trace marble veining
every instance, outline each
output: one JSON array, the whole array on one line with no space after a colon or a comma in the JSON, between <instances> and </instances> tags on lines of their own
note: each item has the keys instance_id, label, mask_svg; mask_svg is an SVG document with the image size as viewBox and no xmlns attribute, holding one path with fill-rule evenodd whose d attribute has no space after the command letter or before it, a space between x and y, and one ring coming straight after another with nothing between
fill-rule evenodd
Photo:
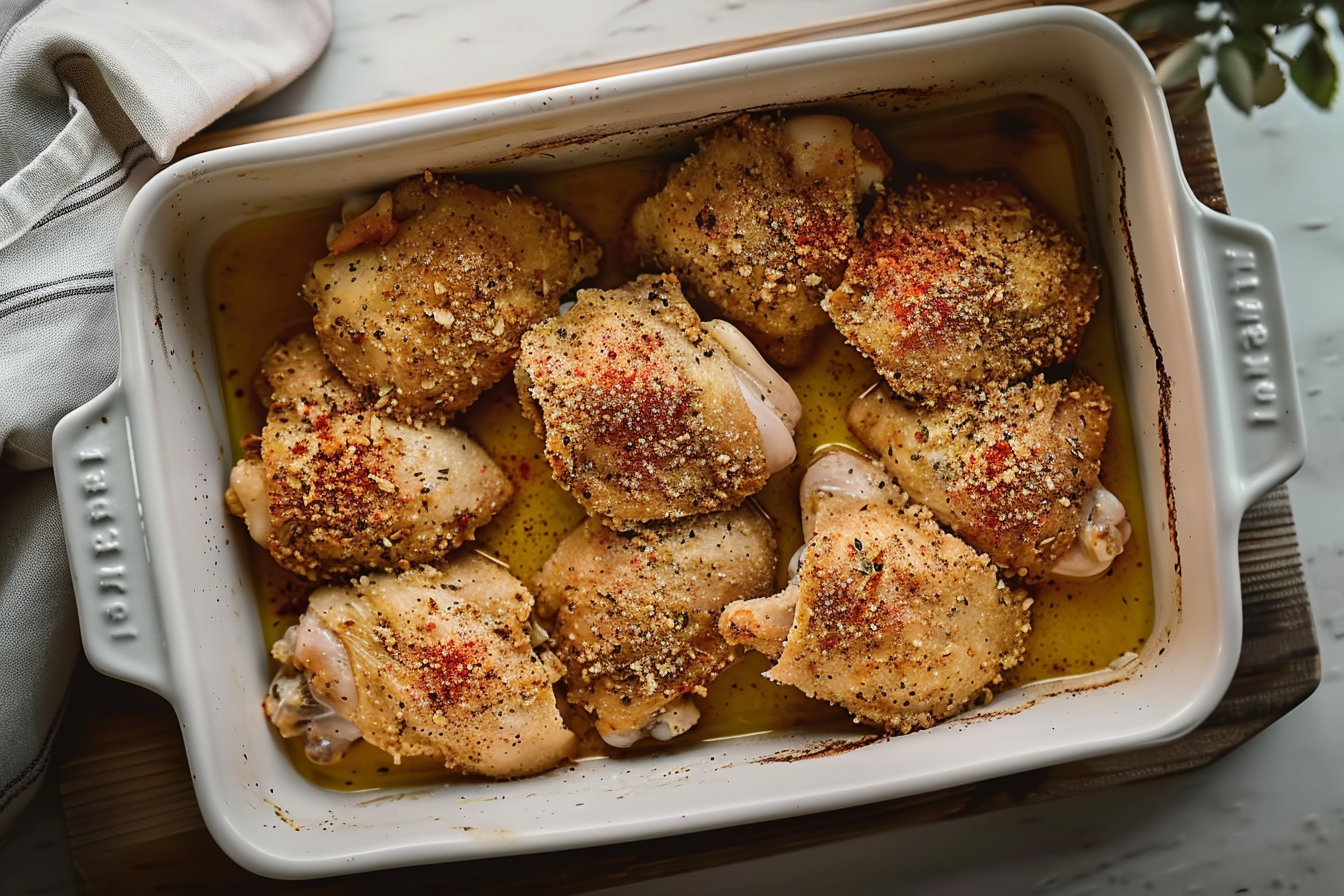
<instances>
[{"instance_id":1,"label":"marble veining","mask_svg":"<svg viewBox=\"0 0 1344 896\"><path fill-rule=\"evenodd\" d=\"M393 0L376 4L335 0L335 28L330 46L312 69L285 90L251 108L229 116L224 126L489 83L642 56L816 23L877 10L908 5L914 0L635 0L588 0L582 3L544 3L533 0L460 0L451 4L429 0Z\"/></svg>"}]
</instances>

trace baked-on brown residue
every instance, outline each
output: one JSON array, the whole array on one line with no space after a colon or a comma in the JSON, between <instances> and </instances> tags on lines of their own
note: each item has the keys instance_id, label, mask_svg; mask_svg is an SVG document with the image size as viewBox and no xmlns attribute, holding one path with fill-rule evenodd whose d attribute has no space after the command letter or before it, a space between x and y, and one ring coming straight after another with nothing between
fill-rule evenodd
<instances>
[{"instance_id":1,"label":"baked-on brown residue","mask_svg":"<svg viewBox=\"0 0 1344 896\"><path fill-rule=\"evenodd\" d=\"M620 525L663 518L669 519L733 507L763 486L767 477L763 447L755 418L742 395L726 354L706 332L682 294L676 277L645 275L617 290L580 290L574 308L537 326L525 335L515 375L524 412L534 421L556 480L586 508Z\"/></svg>"},{"instance_id":2,"label":"baked-on brown residue","mask_svg":"<svg viewBox=\"0 0 1344 896\"><path fill-rule=\"evenodd\" d=\"M1099 296L1099 271L1086 261L1084 248L1008 181L991 179L936 180L919 177L903 192L883 195L866 218L843 283L822 302L841 333L872 361L898 395L919 399L945 396L971 383L1017 379L1070 359L1076 351Z\"/></svg>"},{"instance_id":3,"label":"baked-on brown residue","mask_svg":"<svg viewBox=\"0 0 1344 896\"><path fill-rule=\"evenodd\" d=\"M1165 367L1162 351L1157 341L1149 315L1136 256L1127 205L1125 166L1118 147L1112 146L1119 175L1119 196L1118 203L1119 221L1123 235L1125 254L1129 263L1137 308L1154 355L1154 366L1158 389L1159 408L1156 422L1159 438L1168 523L1168 537L1174 553L1174 570L1179 581L1181 570L1181 562L1177 523L1177 505L1171 463L1171 440L1169 428L1172 404L1171 378Z\"/></svg>"},{"instance_id":4,"label":"baked-on brown residue","mask_svg":"<svg viewBox=\"0 0 1344 896\"><path fill-rule=\"evenodd\" d=\"M816 742L800 748L781 751L751 760L754 764L788 763L843 754L888 739L886 735L870 734L854 739L832 739Z\"/></svg>"}]
</instances>

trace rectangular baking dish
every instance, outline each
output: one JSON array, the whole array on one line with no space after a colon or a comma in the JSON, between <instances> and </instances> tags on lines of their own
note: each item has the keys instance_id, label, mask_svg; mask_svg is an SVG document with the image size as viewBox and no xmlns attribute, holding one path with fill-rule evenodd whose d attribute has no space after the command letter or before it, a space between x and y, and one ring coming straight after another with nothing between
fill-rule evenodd
<instances>
[{"instance_id":1,"label":"rectangular baking dish","mask_svg":"<svg viewBox=\"0 0 1344 896\"><path fill-rule=\"evenodd\" d=\"M1246 507L1302 464L1304 435L1274 247L1263 229L1212 212L1198 203L1183 179L1163 98L1141 49L1108 19L1085 10L1056 7L752 53L336 131L214 151L179 162L154 177L134 200L118 238L116 270L122 345L120 376L106 392L62 421L54 437L54 456L86 651L96 668L163 694L177 710L204 819L223 848L240 864L263 875L292 878L600 844L726 826L877 801L1178 738L1199 724L1219 701L1234 671L1241 634L1237 534ZM350 793L319 789L295 770L259 708L270 674L242 534L221 500L232 461L205 302L205 258L220 235L249 219L332 203L427 168L476 172L535 171L658 151L737 112L825 101L832 109L877 93L889 104L928 110L1023 96L1043 97L1074 118L1112 292L1147 512L1156 602L1155 630L1137 657L1103 672L1028 685L938 728L800 762L760 762L762 758L815 748L819 732L798 730L691 745L634 758L592 760L522 781Z\"/></svg>"}]
</instances>

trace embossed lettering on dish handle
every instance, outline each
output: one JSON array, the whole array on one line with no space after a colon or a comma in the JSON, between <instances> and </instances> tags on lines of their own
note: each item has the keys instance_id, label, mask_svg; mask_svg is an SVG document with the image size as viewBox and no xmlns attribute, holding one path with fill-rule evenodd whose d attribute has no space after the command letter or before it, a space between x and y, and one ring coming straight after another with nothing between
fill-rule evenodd
<instances>
[{"instance_id":1,"label":"embossed lettering on dish handle","mask_svg":"<svg viewBox=\"0 0 1344 896\"><path fill-rule=\"evenodd\" d=\"M1255 251L1249 248L1228 246L1224 249L1228 291L1235 321L1238 325L1237 334L1243 380L1241 388L1247 401L1246 419L1249 423L1275 425L1281 422L1279 391L1273 372L1273 356L1266 348L1272 339L1264 301L1259 296L1262 289Z\"/></svg>"},{"instance_id":2,"label":"embossed lettering on dish handle","mask_svg":"<svg viewBox=\"0 0 1344 896\"><path fill-rule=\"evenodd\" d=\"M1223 431L1231 440L1229 453L1235 464L1234 474L1246 506L1299 468L1305 456L1305 435L1283 290L1276 251L1271 235L1259 226L1207 210L1202 215L1211 294L1209 305L1216 329L1215 368L1224 398L1213 405L1228 408L1228 419L1218 422L1214 432Z\"/></svg>"},{"instance_id":3,"label":"embossed lettering on dish handle","mask_svg":"<svg viewBox=\"0 0 1344 896\"><path fill-rule=\"evenodd\" d=\"M168 669L158 605L153 589L128 417L118 382L87 404L68 414L57 426L53 435L53 460L73 582L86 654L99 671L143 685L168 696Z\"/></svg>"},{"instance_id":4,"label":"embossed lettering on dish handle","mask_svg":"<svg viewBox=\"0 0 1344 896\"><path fill-rule=\"evenodd\" d=\"M92 551L96 570L96 586L108 635L115 640L135 639L140 635L124 598L128 591L126 566L121 556L123 551L119 520L123 511L108 494L107 452L100 448L83 448L77 452L79 467L83 472L81 480L84 495L89 547Z\"/></svg>"}]
</instances>

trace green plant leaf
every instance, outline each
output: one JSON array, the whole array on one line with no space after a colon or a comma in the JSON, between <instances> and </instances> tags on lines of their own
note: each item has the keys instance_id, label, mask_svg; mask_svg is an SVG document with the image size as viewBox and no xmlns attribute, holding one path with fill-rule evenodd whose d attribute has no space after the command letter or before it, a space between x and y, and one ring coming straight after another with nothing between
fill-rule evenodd
<instances>
[{"instance_id":1,"label":"green plant leaf","mask_svg":"<svg viewBox=\"0 0 1344 896\"><path fill-rule=\"evenodd\" d=\"M1249 36L1235 36L1228 43L1244 56L1249 63L1253 74L1258 78L1263 70L1271 48L1271 38L1263 32L1256 32Z\"/></svg>"},{"instance_id":2,"label":"green plant leaf","mask_svg":"<svg viewBox=\"0 0 1344 896\"><path fill-rule=\"evenodd\" d=\"M1307 21L1312 10L1317 4L1316 0L1221 0L1221 4L1229 13L1231 19L1248 29L1260 29L1266 26L1290 26Z\"/></svg>"},{"instance_id":3,"label":"green plant leaf","mask_svg":"<svg viewBox=\"0 0 1344 896\"><path fill-rule=\"evenodd\" d=\"M1310 101L1320 108L1329 109L1336 93L1338 84L1338 71L1337 66L1326 45L1322 28L1312 34L1298 55L1289 60L1289 71L1294 84Z\"/></svg>"},{"instance_id":4,"label":"green plant leaf","mask_svg":"<svg viewBox=\"0 0 1344 896\"><path fill-rule=\"evenodd\" d=\"M1159 63L1155 72L1158 84L1166 89L1183 83L1197 76L1200 62L1209 54L1208 49L1200 42L1192 40L1180 46Z\"/></svg>"},{"instance_id":5,"label":"green plant leaf","mask_svg":"<svg viewBox=\"0 0 1344 896\"><path fill-rule=\"evenodd\" d=\"M1191 90L1171 107L1170 113L1173 121L1179 123L1197 112L1204 107L1214 88L1214 83L1203 87Z\"/></svg>"},{"instance_id":6,"label":"green plant leaf","mask_svg":"<svg viewBox=\"0 0 1344 896\"><path fill-rule=\"evenodd\" d=\"M1232 104L1248 115L1253 107L1256 78L1255 69L1252 58L1248 56L1244 45L1234 40L1220 46L1217 52L1218 72L1217 83Z\"/></svg>"},{"instance_id":7,"label":"green plant leaf","mask_svg":"<svg viewBox=\"0 0 1344 896\"><path fill-rule=\"evenodd\" d=\"M1198 17L1199 3L1194 0L1155 0L1155 2L1142 3L1128 9L1121 18L1120 22L1131 34L1150 30L1172 39L1188 39L1208 32L1216 26L1215 22Z\"/></svg>"},{"instance_id":8,"label":"green plant leaf","mask_svg":"<svg viewBox=\"0 0 1344 896\"><path fill-rule=\"evenodd\" d=\"M1267 61L1255 82L1253 94L1253 102L1256 107L1264 107L1270 105L1281 97L1286 89L1286 79L1282 68L1277 62Z\"/></svg>"},{"instance_id":9,"label":"green plant leaf","mask_svg":"<svg viewBox=\"0 0 1344 896\"><path fill-rule=\"evenodd\" d=\"M1332 33L1344 34L1344 0L1144 0L1120 15L1119 21L1132 32L1154 31L1182 42L1157 68L1157 82L1169 90L1195 79L1205 58L1216 57L1214 83L1200 92L1187 93L1177 102L1189 107L1183 115L1200 107L1212 89L1221 89L1232 104L1248 115L1254 107L1272 104L1286 92L1287 79L1310 101L1324 110L1331 107L1339 87L1339 68L1329 49L1328 40ZM1292 56L1277 44L1284 43L1299 50Z\"/></svg>"}]
</instances>

